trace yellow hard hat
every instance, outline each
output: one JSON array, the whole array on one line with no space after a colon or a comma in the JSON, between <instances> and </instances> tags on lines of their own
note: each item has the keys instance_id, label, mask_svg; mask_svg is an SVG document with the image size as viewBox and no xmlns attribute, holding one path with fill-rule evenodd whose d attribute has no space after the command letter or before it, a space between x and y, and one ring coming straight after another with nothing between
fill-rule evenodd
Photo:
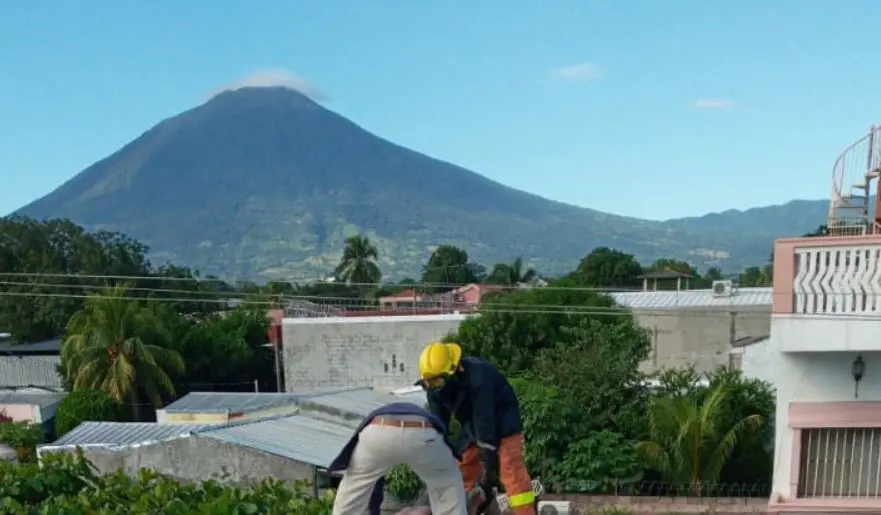
<instances>
[{"instance_id":1,"label":"yellow hard hat","mask_svg":"<svg viewBox=\"0 0 881 515\"><path fill-rule=\"evenodd\" d=\"M419 363L419 369L420 379L433 379L446 375L450 375L454 373L458 367L462 356L462 349L458 344L452 343L447 343L433 342L425 347L420 356Z\"/></svg>"}]
</instances>

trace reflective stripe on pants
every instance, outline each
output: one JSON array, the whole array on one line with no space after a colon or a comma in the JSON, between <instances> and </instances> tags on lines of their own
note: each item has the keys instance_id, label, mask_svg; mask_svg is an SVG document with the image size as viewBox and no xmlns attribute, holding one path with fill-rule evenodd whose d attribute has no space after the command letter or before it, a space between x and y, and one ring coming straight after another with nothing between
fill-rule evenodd
<instances>
[{"instance_id":1,"label":"reflective stripe on pants","mask_svg":"<svg viewBox=\"0 0 881 515\"><path fill-rule=\"evenodd\" d=\"M500 480L508 496L510 508L514 515L535 515L535 499L530 478L524 462L523 453L524 440L521 433L504 438L500 442L498 451L499 459L499 472ZM477 445L471 445L463 452L459 467L462 473L466 491L472 491L481 473L480 453Z\"/></svg>"}]
</instances>

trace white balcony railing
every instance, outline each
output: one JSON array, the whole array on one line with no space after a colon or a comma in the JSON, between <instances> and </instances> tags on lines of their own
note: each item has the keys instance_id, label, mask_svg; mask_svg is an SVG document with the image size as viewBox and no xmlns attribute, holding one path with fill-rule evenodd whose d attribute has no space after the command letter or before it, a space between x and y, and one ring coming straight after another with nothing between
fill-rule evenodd
<instances>
[{"instance_id":1,"label":"white balcony railing","mask_svg":"<svg viewBox=\"0 0 881 515\"><path fill-rule=\"evenodd\" d=\"M803 430L802 437L801 461L797 494L798 498L871 499L881 499L881 428L818 428Z\"/></svg>"},{"instance_id":2,"label":"white balcony railing","mask_svg":"<svg viewBox=\"0 0 881 515\"><path fill-rule=\"evenodd\" d=\"M793 282L793 291L795 299L794 312L804 314L831 314L836 313L859 314L870 314L881 313L881 260L879 256L881 245L847 245L830 247L807 247L795 249L795 276Z\"/></svg>"}]
</instances>

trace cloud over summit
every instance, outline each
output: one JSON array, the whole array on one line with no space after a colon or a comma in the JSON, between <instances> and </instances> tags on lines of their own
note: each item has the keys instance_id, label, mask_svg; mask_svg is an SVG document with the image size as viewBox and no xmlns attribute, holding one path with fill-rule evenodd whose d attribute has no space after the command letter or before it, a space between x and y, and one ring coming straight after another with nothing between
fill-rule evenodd
<instances>
[{"instance_id":1,"label":"cloud over summit","mask_svg":"<svg viewBox=\"0 0 881 515\"><path fill-rule=\"evenodd\" d=\"M211 93L211 97L226 91L232 91L248 87L285 87L300 93L319 103L329 101L330 97L322 90L307 80L284 69L269 69L254 73L220 87Z\"/></svg>"}]
</instances>

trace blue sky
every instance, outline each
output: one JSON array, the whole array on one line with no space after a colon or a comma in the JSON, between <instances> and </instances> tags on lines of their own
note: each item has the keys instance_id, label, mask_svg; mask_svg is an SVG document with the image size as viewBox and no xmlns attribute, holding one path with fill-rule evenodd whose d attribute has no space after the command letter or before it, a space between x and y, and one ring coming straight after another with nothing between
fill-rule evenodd
<instances>
[{"instance_id":1,"label":"blue sky","mask_svg":"<svg viewBox=\"0 0 881 515\"><path fill-rule=\"evenodd\" d=\"M115 2L48 0L4 3L0 25L0 215L41 196L163 119L200 103L221 86L254 75L291 74L329 98L325 105L387 139L473 170L505 184L565 202L626 215L660 219L778 203L797 198L826 198L831 187L830 168L839 151L863 135L879 118L880 69L874 62L881 2L869 0L708 2L695 0L413 1L400 0L188 1Z\"/></svg>"}]
</instances>

